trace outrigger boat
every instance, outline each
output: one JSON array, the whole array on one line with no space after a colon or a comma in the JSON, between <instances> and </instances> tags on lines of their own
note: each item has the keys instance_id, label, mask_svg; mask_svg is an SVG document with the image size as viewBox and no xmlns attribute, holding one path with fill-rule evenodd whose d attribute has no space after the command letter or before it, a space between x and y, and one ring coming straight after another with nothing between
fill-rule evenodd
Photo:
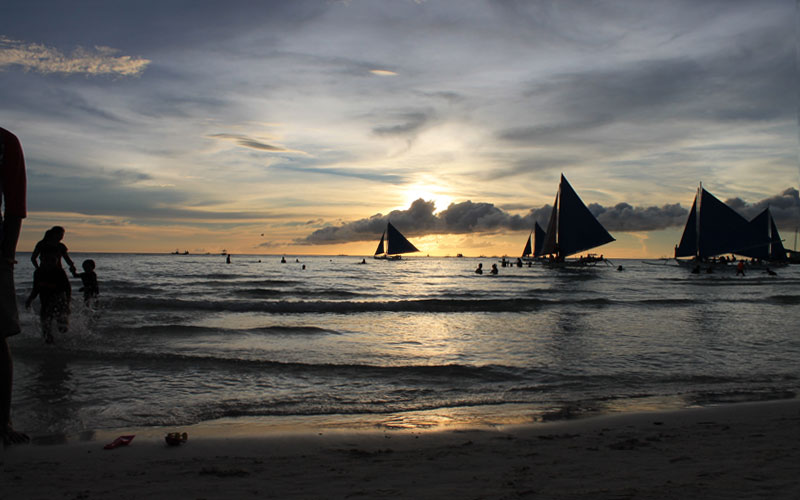
<instances>
[{"instance_id":1,"label":"outrigger boat","mask_svg":"<svg viewBox=\"0 0 800 500\"><path fill-rule=\"evenodd\" d=\"M552 210L547 229L545 230L541 248L539 252L534 251L534 257L542 257L541 261L545 265L554 267L581 266L595 265L600 262L608 263L602 255L588 254L577 259L566 260L570 256L605 244L615 240L589 210L562 173L559 187Z\"/></svg>"},{"instance_id":2,"label":"outrigger boat","mask_svg":"<svg viewBox=\"0 0 800 500\"><path fill-rule=\"evenodd\" d=\"M737 261L735 255L750 257L748 267L771 265L784 265L786 261L786 254L770 212L766 209L751 221L748 221L734 210L707 191L700 184L691 209L680 242L675 248L674 256L679 265L694 267L697 271L701 265L710 268L723 267ZM690 259L679 259L687 256Z\"/></svg>"},{"instance_id":3,"label":"outrigger boat","mask_svg":"<svg viewBox=\"0 0 800 500\"><path fill-rule=\"evenodd\" d=\"M383 233L374 255L374 259L385 260L401 260L401 254L407 253L418 252L420 251L410 242L389 222L387 222L387 228Z\"/></svg>"}]
</instances>

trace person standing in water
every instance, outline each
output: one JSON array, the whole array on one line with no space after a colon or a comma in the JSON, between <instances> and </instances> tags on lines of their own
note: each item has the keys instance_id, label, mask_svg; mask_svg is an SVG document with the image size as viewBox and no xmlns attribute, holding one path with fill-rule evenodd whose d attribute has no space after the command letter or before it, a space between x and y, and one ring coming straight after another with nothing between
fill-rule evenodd
<instances>
[{"instance_id":1,"label":"person standing in water","mask_svg":"<svg viewBox=\"0 0 800 500\"><path fill-rule=\"evenodd\" d=\"M31 256L31 260L35 268L33 289L26 302L26 307L29 308L34 299L38 296L40 300L40 313L42 333L46 343L53 343L54 339L52 335L52 321L56 321L59 332L64 334L68 329L68 320L70 312L71 294L71 286L68 278L61 264L62 258L66 261L72 274L76 275L76 268L68 253L67 247L61 242L65 234L64 228L60 226L55 226L44 233L44 238L37 243Z\"/></svg>"},{"instance_id":2,"label":"person standing in water","mask_svg":"<svg viewBox=\"0 0 800 500\"><path fill-rule=\"evenodd\" d=\"M21 332L18 315L16 291L13 272L16 248L21 228L22 219L26 217L26 177L24 157L19 139L12 133L0 127L0 203L4 210L0 219L0 246L2 253L0 260L0 435L3 445L24 443L29 441L29 436L14 429L11 420L11 405L13 381L13 363L7 339Z\"/></svg>"}]
</instances>

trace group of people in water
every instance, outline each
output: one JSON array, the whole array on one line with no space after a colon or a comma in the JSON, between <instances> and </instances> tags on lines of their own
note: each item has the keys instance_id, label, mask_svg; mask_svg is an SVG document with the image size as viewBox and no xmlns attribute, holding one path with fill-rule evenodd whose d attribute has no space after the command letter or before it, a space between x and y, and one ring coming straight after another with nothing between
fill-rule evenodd
<instances>
[{"instance_id":1,"label":"group of people in water","mask_svg":"<svg viewBox=\"0 0 800 500\"><path fill-rule=\"evenodd\" d=\"M736 276L745 276L746 263L747 259L738 259L733 255L731 256L724 256L714 257L707 259L703 259L702 262L696 264L691 271L692 274L701 274L701 263L705 264L707 264L707 267L705 271L706 274L713 274L715 266L726 266L736 263ZM758 266L762 264L761 259L751 258L748 264ZM778 274L767 266L766 265L765 272L771 276L775 276Z\"/></svg>"},{"instance_id":2,"label":"group of people in water","mask_svg":"<svg viewBox=\"0 0 800 500\"><path fill-rule=\"evenodd\" d=\"M62 265L62 258L73 277L81 279L84 302L87 307L93 306L99 295L99 287L95 267L95 262L91 259L84 260L82 264L83 272L78 273L66 246L62 241L65 235L65 229L60 226L55 226L45 232L44 238L37 243L31 255L31 260L35 269L33 277L33 288L25 303L26 308L30 309L34 300L38 297L40 302L40 318L42 333L45 343L54 343L53 328L54 323L59 333L65 333L68 329L72 293L70 281Z\"/></svg>"}]
</instances>

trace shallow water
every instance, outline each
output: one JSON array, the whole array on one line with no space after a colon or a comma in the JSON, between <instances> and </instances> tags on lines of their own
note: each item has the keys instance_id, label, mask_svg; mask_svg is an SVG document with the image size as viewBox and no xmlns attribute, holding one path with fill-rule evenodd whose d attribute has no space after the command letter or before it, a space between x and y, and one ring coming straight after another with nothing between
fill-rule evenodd
<instances>
[{"instance_id":1,"label":"shallow water","mask_svg":"<svg viewBox=\"0 0 800 500\"><path fill-rule=\"evenodd\" d=\"M75 254L73 260L95 259L102 297L96 311L84 308L75 279L70 331L50 347L42 342L36 312L22 310L23 333L10 341L16 364L14 424L35 434L76 434L85 430L158 426L182 426L218 419L248 417L277 425L305 421L320 426L430 427L443 425L517 423L611 411L688 406L794 396L800 386L800 337L794 332L800 319L800 272L796 266L777 269L778 277L752 270L743 279L730 272L694 276L685 269L630 260L583 270L558 270L539 267L501 268L499 276L473 274L478 261L488 268L495 259L411 257L399 262L373 261L361 266L359 257L288 257L285 265L276 256L233 256L231 265L221 256ZM16 276L20 305L30 290L32 271L27 255L21 254Z\"/></svg>"}]
</instances>

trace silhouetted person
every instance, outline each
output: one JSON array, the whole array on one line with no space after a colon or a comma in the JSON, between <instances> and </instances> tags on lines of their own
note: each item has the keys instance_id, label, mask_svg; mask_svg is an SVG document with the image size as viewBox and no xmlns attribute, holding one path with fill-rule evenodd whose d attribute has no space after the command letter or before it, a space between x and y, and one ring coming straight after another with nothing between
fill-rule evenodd
<instances>
[{"instance_id":1,"label":"silhouetted person","mask_svg":"<svg viewBox=\"0 0 800 500\"><path fill-rule=\"evenodd\" d=\"M226 263L229 264L231 263L231 258L229 253L226 257Z\"/></svg>"},{"instance_id":2,"label":"silhouetted person","mask_svg":"<svg viewBox=\"0 0 800 500\"><path fill-rule=\"evenodd\" d=\"M26 177L24 157L20 142L16 136L5 129L0 128L0 203L4 210L1 217L0 245L2 256L0 260L0 436L4 445L28 442L30 438L25 434L14 430L11 421L11 405L13 381L13 363L7 338L20 333L20 329L13 270L16 248L21 228L22 219L26 217Z\"/></svg>"},{"instance_id":3,"label":"silhouetted person","mask_svg":"<svg viewBox=\"0 0 800 500\"><path fill-rule=\"evenodd\" d=\"M99 294L99 288L97 276L95 272L95 262L91 259L83 260L82 267L85 272L79 273L73 273L73 276L80 278L82 282L82 286L79 291L83 292L85 305L88 306L98 298Z\"/></svg>"},{"instance_id":4,"label":"silhouetted person","mask_svg":"<svg viewBox=\"0 0 800 500\"><path fill-rule=\"evenodd\" d=\"M617 271L623 271L624 269L622 265L619 265L617 269Z\"/></svg>"},{"instance_id":5,"label":"silhouetted person","mask_svg":"<svg viewBox=\"0 0 800 500\"><path fill-rule=\"evenodd\" d=\"M68 265L70 271L74 273L76 269L74 264L68 253L68 249L62 242L65 235L65 229L60 226L55 226L45 232L44 238L37 243L31 255L31 260L35 269L52 267L63 270L61 262L62 257ZM65 279L67 279L65 272L64 274Z\"/></svg>"},{"instance_id":6,"label":"silhouetted person","mask_svg":"<svg viewBox=\"0 0 800 500\"><path fill-rule=\"evenodd\" d=\"M745 276L744 267L744 261L742 261L740 260L737 265L737 267L736 276L742 275L740 276Z\"/></svg>"},{"instance_id":7,"label":"silhouetted person","mask_svg":"<svg viewBox=\"0 0 800 500\"><path fill-rule=\"evenodd\" d=\"M281 263L286 263L286 261L285 257L282 257L281 259Z\"/></svg>"},{"instance_id":8,"label":"silhouetted person","mask_svg":"<svg viewBox=\"0 0 800 500\"><path fill-rule=\"evenodd\" d=\"M474 272L477 274L483 274L482 263L479 263L478 266Z\"/></svg>"},{"instance_id":9,"label":"silhouetted person","mask_svg":"<svg viewBox=\"0 0 800 500\"><path fill-rule=\"evenodd\" d=\"M76 274L75 265L69 256L67 247L61 242L65 234L64 228L60 226L55 226L45 232L44 238L37 243L31 256L31 260L35 268L32 291L26 302L26 308L30 307L34 299L38 296L40 300L40 314L42 333L46 343L53 343L52 326L54 320L57 324L58 330L62 333L67 332L71 298L71 286L68 278L61 264L62 258L66 261L72 274Z\"/></svg>"},{"instance_id":10,"label":"silhouetted person","mask_svg":"<svg viewBox=\"0 0 800 500\"><path fill-rule=\"evenodd\" d=\"M498 274L498 269L496 264L492 264L492 267L490 273L494 275Z\"/></svg>"}]
</instances>

